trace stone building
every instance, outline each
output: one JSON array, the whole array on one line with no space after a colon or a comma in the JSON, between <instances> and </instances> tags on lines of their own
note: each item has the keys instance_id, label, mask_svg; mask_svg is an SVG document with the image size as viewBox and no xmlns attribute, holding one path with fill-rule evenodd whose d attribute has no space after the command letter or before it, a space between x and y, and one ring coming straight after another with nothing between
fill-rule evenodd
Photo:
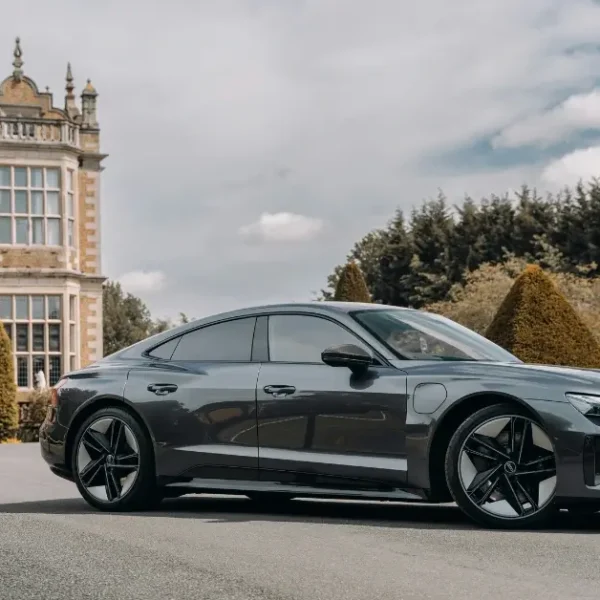
<instances>
[{"instance_id":1,"label":"stone building","mask_svg":"<svg viewBox=\"0 0 600 600\"><path fill-rule=\"evenodd\" d=\"M46 384L53 385L63 373L86 365L102 357L102 283L100 236L100 177L104 156L100 151L100 134L96 111L97 94L89 79L81 94L81 105L77 103L71 66L67 64L64 108L55 107L50 90L40 92L35 82L24 74L21 45L17 37L12 73L0 83L0 318L12 341L15 361L15 376L20 392L32 388L40 371L44 372Z\"/></svg>"}]
</instances>

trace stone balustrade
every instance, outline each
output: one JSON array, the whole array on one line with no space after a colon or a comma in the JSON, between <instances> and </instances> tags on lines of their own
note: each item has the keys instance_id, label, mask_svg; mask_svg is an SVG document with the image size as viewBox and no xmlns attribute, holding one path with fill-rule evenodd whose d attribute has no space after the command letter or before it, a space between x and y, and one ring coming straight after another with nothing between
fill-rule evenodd
<instances>
[{"instance_id":1,"label":"stone balustrade","mask_svg":"<svg viewBox=\"0 0 600 600\"><path fill-rule=\"evenodd\" d=\"M26 142L40 144L57 145L61 144L71 146L76 148L80 148L79 131L79 127L68 122L57 120L31 119L21 118L0 117L0 142L10 142L21 143Z\"/></svg>"}]
</instances>

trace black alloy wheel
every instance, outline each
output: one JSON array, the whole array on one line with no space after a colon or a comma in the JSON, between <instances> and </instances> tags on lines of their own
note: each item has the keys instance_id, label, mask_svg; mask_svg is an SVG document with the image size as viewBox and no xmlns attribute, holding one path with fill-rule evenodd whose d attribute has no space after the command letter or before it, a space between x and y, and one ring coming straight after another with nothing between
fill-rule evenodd
<instances>
[{"instance_id":1,"label":"black alloy wheel","mask_svg":"<svg viewBox=\"0 0 600 600\"><path fill-rule=\"evenodd\" d=\"M72 459L72 467L77 486L82 496L89 504L98 509L113 511L140 510L154 508L162 498L162 493L157 489L150 441L136 420L127 412L117 408L107 408L96 412L85 421L78 431L75 441Z\"/></svg>"},{"instance_id":2,"label":"black alloy wheel","mask_svg":"<svg viewBox=\"0 0 600 600\"><path fill-rule=\"evenodd\" d=\"M471 518L483 526L516 529L540 524L555 513L554 498L556 487L556 459L552 440L537 421L513 405L495 405L478 410L458 428L450 442L446 457L446 479L455 502Z\"/></svg>"}]
</instances>

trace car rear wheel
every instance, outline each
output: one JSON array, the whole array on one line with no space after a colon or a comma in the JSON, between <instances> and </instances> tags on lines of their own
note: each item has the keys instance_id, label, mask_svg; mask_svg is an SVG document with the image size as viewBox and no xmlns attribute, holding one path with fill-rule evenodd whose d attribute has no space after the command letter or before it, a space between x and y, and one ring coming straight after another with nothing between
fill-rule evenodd
<instances>
[{"instance_id":1,"label":"car rear wheel","mask_svg":"<svg viewBox=\"0 0 600 600\"><path fill-rule=\"evenodd\" d=\"M473 520L484 526L502 528L524 528L540 524L549 518L555 511L553 502L556 488L556 459L552 441L539 422L513 405L499 404L479 410L462 424L453 435L448 448L445 467L448 486L457 505Z\"/></svg>"},{"instance_id":2,"label":"car rear wheel","mask_svg":"<svg viewBox=\"0 0 600 600\"><path fill-rule=\"evenodd\" d=\"M151 442L137 421L129 413L118 408L111 407L99 410L88 418L81 426L76 435L72 460L72 468L76 484L82 497L93 507L105 511L149 510L156 507L162 499L162 492L156 487L155 468Z\"/></svg>"}]
</instances>

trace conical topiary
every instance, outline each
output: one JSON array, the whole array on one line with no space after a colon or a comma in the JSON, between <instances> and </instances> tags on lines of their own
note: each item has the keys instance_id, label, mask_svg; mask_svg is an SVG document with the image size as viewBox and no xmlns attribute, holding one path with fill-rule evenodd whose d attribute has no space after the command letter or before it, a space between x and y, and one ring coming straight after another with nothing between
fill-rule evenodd
<instances>
[{"instance_id":1,"label":"conical topiary","mask_svg":"<svg viewBox=\"0 0 600 600\"><path fill-rule=\"evenodd\" d=\"M11 342L2 324L0 322L0 443L7 441L15 436L18 428L18 408L16 398L16 389Z\"/></svg>"},{"instance_id":2,"label":"conical topiary","mask_svg":"<svg viewBox=\"0 0 600 600\"><path fill-rule=\"evenodd\" d=\"M538 265L529 265L516 280L498 310L486 332L486 337L496 343L527 363L545 364L591 368L600 368L600 347L591 333L574 309Z\"/></svg>"},{"instance_id":3,"label":"conical topiary","mask_svg":"<svg viewBox=\"0 0 600 600\"><path fill-rule=\"evenodd\" d=\"M333 300L345 302L371 302L371 297L362 273L356 262L352 261L345 265L341 273L337 283Z\"/></svg>"}]
</instances>

